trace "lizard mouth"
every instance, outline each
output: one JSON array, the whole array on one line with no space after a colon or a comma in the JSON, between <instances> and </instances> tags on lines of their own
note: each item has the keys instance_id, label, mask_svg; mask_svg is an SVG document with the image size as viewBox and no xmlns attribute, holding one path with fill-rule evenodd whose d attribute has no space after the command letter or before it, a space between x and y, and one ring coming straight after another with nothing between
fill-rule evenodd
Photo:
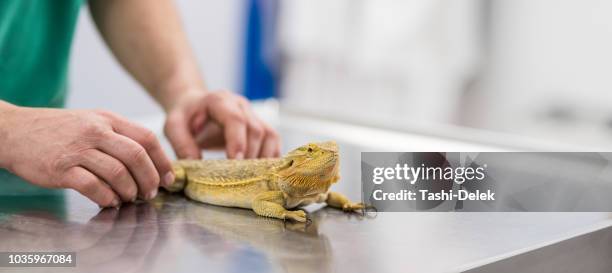
<instances>
[{"instance_id":1,"label":"lizard mouth","mask_svg":"<svg viewBox=\"0 0 612 273\"><path fill-rule=\"evenodd\" d=\"M335 155L331 157L325 162L325 166L323 169L325 173L333 177L338 172L339 166L338 157L339 156Z\"/></svg>"}]
</instances>

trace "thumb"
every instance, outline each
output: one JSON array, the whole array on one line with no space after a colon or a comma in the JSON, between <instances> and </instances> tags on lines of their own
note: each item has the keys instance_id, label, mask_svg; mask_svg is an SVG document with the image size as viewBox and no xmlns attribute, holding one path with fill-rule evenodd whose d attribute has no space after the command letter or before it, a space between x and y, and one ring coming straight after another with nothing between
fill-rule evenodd
<instances>
[{"instance_id":1,"label":"thumb","mask_svg":"<svg viewBox=\"0 0 612 273\"><path fill-rule=\"evenodd\" d=\"M190 131L188 119L182 112L173 112L168 115L164 129L165 134L172 146L178 159L201 159L201 152L194 137Z\"/></svg>"}]
</instances>

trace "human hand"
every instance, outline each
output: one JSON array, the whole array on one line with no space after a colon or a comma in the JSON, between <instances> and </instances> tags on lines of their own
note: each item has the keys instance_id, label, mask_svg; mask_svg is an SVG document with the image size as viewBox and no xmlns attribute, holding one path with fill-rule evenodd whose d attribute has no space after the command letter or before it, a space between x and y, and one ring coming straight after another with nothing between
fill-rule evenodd
<instances>
[{"instance_id":1,"label":"human hand","mask_svg":"<svg viewBox=\"0 0 612 273\"><path fill-rule=\"evenodd\" d=\"M74 189L101 206L118 206L123 201L134 201L138 196L142 199L150 199L155 197L161 180L165 186L171 184L174 178L170 161L164 153L158 141L153 133L114 114L103 111L43 109L8 106L3 104L0 112L0 167L4 168L32 183L46 188L69 188Z\"/></svg>"},{"instance_id":2,"label":"human hand","mask_svg":"<svg viewBox=\"0 0 612 273\"><path fill-rule=\"evenodd\" d=\"M252 111L248 101L243 97L230 92L210 92L192 91L181 96L169 110L165 126L165 133L173 147L178 158L200 159L201 155L201 149L225 147L227 157L236 159L266 157L277 157L280 153L280 139L276 131L267 124L259 119Z\"/></svg>"}]
</instances>

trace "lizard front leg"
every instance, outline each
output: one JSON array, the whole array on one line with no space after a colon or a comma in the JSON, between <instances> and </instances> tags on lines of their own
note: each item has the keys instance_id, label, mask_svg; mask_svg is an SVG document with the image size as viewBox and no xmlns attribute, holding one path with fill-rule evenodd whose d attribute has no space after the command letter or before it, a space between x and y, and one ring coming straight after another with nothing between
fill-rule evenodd
<instances>
[{"instance_id":1,"label":"lizard front leg","mask_svg":"<svg viewBox=\"0 0 612 273\"><path fill-rule=\"evenodd\" d=\"M345 211L350 212L357 210L362 209L365 207L363 203L354 203L350 201L347 197L342 194L335 192L329 192L327 195L327 199L325 200L328 205L335 208L341 209Z\"/></svg>"},{"instance_id":2,"label":"lizard front leg","mask_svg":"<svg viewBox=\"0 0 612 273\"><path fill-rule=\"evenodd\" d=\"M284 201L284 194L280 191L269 191L258 194L255 198L252 203L252 208L255 213L261 216L270 217L286 220L289 219L294 220L300 222L306 222L306 213L301 210L291 211L287 210L283 207Z\"/></svg>"},{"instance_id":3,"label":"lizard front leg","mask_svg":"<svg viewBox=\"0 0 612 273\"><path fill-rule=\"evenodd\" d=\"M171 185L167 186L163 186L163 189L164 188L170 192L177 192L181 191L185 188L187 181L187 173L185 169L178 162L176 162L172 165L175 176L175 179Z\"/></svg>"}]
</instances>

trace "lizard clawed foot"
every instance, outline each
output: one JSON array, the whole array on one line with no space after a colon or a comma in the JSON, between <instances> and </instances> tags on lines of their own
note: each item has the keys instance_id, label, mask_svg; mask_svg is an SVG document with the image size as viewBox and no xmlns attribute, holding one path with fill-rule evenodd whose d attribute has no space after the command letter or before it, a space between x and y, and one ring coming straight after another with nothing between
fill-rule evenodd
<instances>
[{"instance_id":1,"label":"lizard clawed foot","mask_svg":"<svg viewBox=\"0 0 612 273\"><path fill-rule=\"evenodd\" d=\"M342 208L344 212L354 212L358 210L361 210L365 208L365 205L362 203L346 203L348 204L344 204Z\"/></svg>"},{"instance_id":2,"label":"lizard clawed foot","mask_svg":"<svg viewBox=\"0 0 612 273\"><path fill-rule=\"evenodd\" d=\"M302 210L298 210L294 211L287 211L284 216L285 221L286 220L288 219L293 220L299 222L306 222L307 220L307 213Z\"/></svg>"}]
</instances>

